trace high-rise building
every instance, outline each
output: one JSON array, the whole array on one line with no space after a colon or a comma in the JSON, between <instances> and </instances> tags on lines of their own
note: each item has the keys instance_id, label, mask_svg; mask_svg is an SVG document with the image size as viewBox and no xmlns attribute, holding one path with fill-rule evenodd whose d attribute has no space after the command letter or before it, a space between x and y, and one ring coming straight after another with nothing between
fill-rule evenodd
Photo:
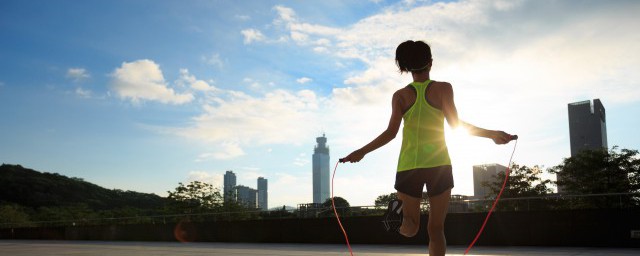
<instances>
[{"instance_id":1,"label":"high-rise building","mask_svg":"<svg viewBox=\"0 0 640 256\"><path fill-rule=\"evenodd\" d=\"M237 202L251 209L253 209L257 208L258 191L255 189L241 185L239 185L235 187L236 197Z\"/></svg>"},{"instance_id":2,"label":"high-rise building","mask_svg":"<svg viewBox=\"0 0 640 256\"><path fill-rule=\"evenodd\" d=\"M236 196L235 192L236 182L236 175L232 172L234 171L227 171L224 176L224 184L223 191L224 195L223 196L225 201L235 200Z\"/></svg>"},{"instance_id":3,"label":"high-rise building","mask_svg":"<svg viewBox=\"0 0 640 256\"><path fill-rule=\"evenodd\" d=\"M258 201L258 208L262 210L267 211L268 209L268 180L262 177L259 177L257 181Z\"/></svg>"},{"instance_id":4,"label":"high-rise building","mask_svg":"<svg viewBox=\"0 0 640 256\"><path fill-rule=\"evenodd\" d=\"M599 99L594 99L593 103L589 100L578 102L568 104L569 125L570 135L571 156L575 156L580 151L586 149L592 150L597 149L607 149L608 147L607 143L606 120L605 109Z\"/></svg>"},{"instance_id":5,"label":"high-rise building","mask_svg":"<svg viewBox=\"0 0 640 256\"><path fill-rule=\"evenodd\" d=\"M330 185L329 181L330 173L330 162L329 149L327 145L326 146L327 139L323 133L323 136L316 138L317 145L315 146L312 160L313 182L313 203L322 203L330 197Z\"/></svg>"},{"instance_id":6,"label":"high-rise building","mask_svg":"<svg viewBox=\"0 0 640 256\"><path fill-rule=\"evenodd\" d=\"M499 173L503 173L506 171L507 167L497 164L486 164L482 165L473 165L473 170L474 198L479 199L483 199L491 193L490 189L482 184L484 183L493 183L498 178L496 178Z\"/></svg>"},{"instance_id":7,"label":"high-rise building","mask_svg":"<svg viewBox=\"0 0 640 256\"><path fill-rule=\"evenodd\" d=\"M570 139L571 157L576 156L582 150L587 150L608 149L606 126L606 116L604 107L599 99L594 99L593 102L587 100L568 104L569 129L570 135ZM558 182L561 182L565 179L569 179L572 177L566 177L559 174L556 177ZM566 189L562 186L558 186L558 193L564 193Z\"/></svg>"}]
</instances>

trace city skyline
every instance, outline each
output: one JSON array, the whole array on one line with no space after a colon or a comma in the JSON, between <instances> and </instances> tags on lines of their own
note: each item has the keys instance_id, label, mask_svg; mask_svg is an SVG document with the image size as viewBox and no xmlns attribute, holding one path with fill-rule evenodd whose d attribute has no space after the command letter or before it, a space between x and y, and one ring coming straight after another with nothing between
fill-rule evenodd
<instances>
[{"instance_id":1,"label":"city skyline","mask_svg":"<svg viewBox=\"0 0 640 256\"><path fill-rule=\"evenodd\" d=\"M398 73L394 60L395 46L406 40L423 40L431 45L433 55L432 80L451 82L460 118L481 128L501 130L520 135L513 161L519 165L553 167L570 155L567 103L597 98L606 104L607 145L640 150L640 137L634 135L640 124L640 102L640 75L634 69L640 65L640 36L637 32L639 1L499 1L477 0L443 1L328 1L305 2L268 0L264 1L69 1L6 0L0 2L0 131L0 162L85 179L108 189L132 190L164 196L179 184L197 180L223 188L225 170L237 171L237 184L255 184L257 177L269 177L269 206L277 206L312 202L312 139L325 132L331 143L331 172L336 160L371 141L387 127L392 94L412 81L410 75ZM390 143L368 155L358 164L338 164L334 193L355 205L372 205L378 195L392 193L400 141L398 137ZM514 143L498 146L486 139L472 137L445 127L456 182L452 194L473 195L473 165L492 163L506 165Z\"/></svg>"},{"instance_id":2,"label":"city skyline","mask_svg":"<svg viewBox=\"0 0 640 256\"><path fill-rule=\"evenodd\" d=\"M223 179L224 179L223 187L221 190L223 194L224 201L236 201L250 208L255 208L263 210L268 210L268 179L261 177L257 177L256 187L255 189L241 184L237 184L237 176L231 169L225 172Z\"/></svg>"}]
</instances>

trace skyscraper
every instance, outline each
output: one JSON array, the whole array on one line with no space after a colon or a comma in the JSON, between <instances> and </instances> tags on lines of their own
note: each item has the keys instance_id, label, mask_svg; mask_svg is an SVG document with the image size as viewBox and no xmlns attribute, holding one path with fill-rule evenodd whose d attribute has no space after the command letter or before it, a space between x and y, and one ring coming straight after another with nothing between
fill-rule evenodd
<instances>
[{"instance_id":1,"label":"skyscraper","mask_svg":"<svg viewBox=\"0 0 640 256\"><path fill-rule=\"evenodd\" d=\"M329 182L330 170L330 162L329 149L327 145L326 146L327 139L323 133L323 137L317 137L316 140L317 144L314 149L313 159L312 163L313 179L313 203L322 203L330 197L330 186Z\"/></svg>"},{"instance_id":2,"label":"skyscraper","mask_svg":"<svg viewBox=\"0 0 640 256\"><path fill-rule=\"evenodd\" d=\"M473 168L474 197L478 199L484 199L487 195L491 193L490 189L482 184L486 182L489 183L493 183L496 179L497 175L506 171L507 167L497 164L486 164L482 165L474 165Z\"/></svg>"},{"instance_id":3,"label":"skyscraper","mask_svg":"<svg viewBox=\"0 0 640 256\"><path fill-rule=\"evenodd\" d=\"M569 124L570 136L571 156L575 156L580 151L584 149L608 149L607 141L606 122L605 109L599 99L594 99L592 104L589 100L578 102L568 104Z\"/></svg>"},{"instance_id":4,"label":"skyscraper","mask_svg":"<svg viewBox=\"0 0 640 256\"><path fill-rule=\"evenodd\" d=\"M259 177L257 181L258 199L258 207L262 210L267 211L268 209L268 180L262 177Z\"/></svg>"},{"instance_id":5,"label":"skyscraper","mask_svg":"<svg viewBox=\"0 0 640 256\"><path fill-rule=\"evenodd\" d=\"M253 209L257 208L258 191L254 189L241 185L239 185L235 187L235 191L237 196L236 198L237 202L249 208L249 209Z\"/></svg>"},{"instance_id":6,"label":"skyscraper","mask_svg":"<svg viewBox=\"0 0 640 256\"><path fill-rule=\"evenodd\" d=\"M568 104L569 128L570 138L571 157L575 156L582 150L608 149L606 126L606 116L604 107L599 99L594 99L593 103L589 100L581 101ZM566 177L559 174L555 176L559 182L572 177ZM566 189L562 186L558 186L558 193L564 193Z\"/></svg>"},{"instance_id":7,"label":"skyscraper","mask_svg":"<svg viewBox=\"0 0 640 256\"><path fill-rule=\"evenodd\" d=\"M232 172L234 171L227 171L224 176L224 184L223 191L224 195L223 196L225 201L235 200L236 198L235 192L236 182L236 175Z\"/></svg>"}]
</instances>

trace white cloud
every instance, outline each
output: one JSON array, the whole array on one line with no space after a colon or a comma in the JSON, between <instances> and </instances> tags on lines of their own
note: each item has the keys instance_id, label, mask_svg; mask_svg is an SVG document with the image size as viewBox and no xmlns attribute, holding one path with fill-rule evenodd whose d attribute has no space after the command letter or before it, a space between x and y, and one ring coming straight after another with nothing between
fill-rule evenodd
<instances>
[{"instance_id":1,"label":"white cloud","mask_svg":"<svg viewBox=\"0 0 640 256\"><path fill-rule=\"evenodd\" d=\"M91 98L92 94L93 93L89 90L86 90L80 87L79 87L75 89L75 94L82 98Z\"/></svg>"},{"instance_id":2,"label":"white cloud","mask_svg":"<svg viewBox=\"0 0 640 256\"><path fill-rule=\"evenodd\" d=\"M324 42L322 47L311 45L301 40L295 41L304 46L310 46L314 51L332 53L339 58L350 58L362 60L367 66L366 70L354 73L344 81L348 88L334 90L333 100L349 100L388 106L389 93L401 87L409 79L392 74L396 69L393 62L393 53L398 43L408 39L426 40L432 47L434 55L434 68L432 74L434 78L448 80L454 84L461 110L473 116L485 116L482 109L474 106L484 106L485 110L501 110L511 114L544 111L548 114L556 113L558 109L550 106L532 106L520 103L530 101L531 97L544 98L546 102L562 107L573 100L598 97L617 102L640 101L640 91L635 73L629 67L640 66L640 56L632 56L640 54L640 33L628 33L638 21L632 7L621 4L604 4L596 1L579 8L567 2L556 2L552 4L536 1L462 1L449 3L438 3L407 8L404 4L379 14L368 17L346 28L331 28L324 26L299 22L293 9L278 7L277 23L285 24L290 32L316 36L316 42ZM487 93L492 91L510 91L508 98L497 101L487 107L484 99L497 96ZM545 19L541 19L537 13L545 13ZM573 10L571 16L562 10ZM605 84L608 90L601 90Z\"/></svg>"},{"instance_id":3,"label":"white cloud","mask_svg":"<svg viewBox=\"0 0 640 256\"><path fill-rule=\"evenodd\" d=\"M266 40L266 38L262 33L262 32L256 29L246 29L241 31L241 33L244 37L244 44L250 44L254 42L258 42Z\"/></svg>"},{"instance_id":4,"label":"white cloud","mask_svg":"<svg viewBox=\"0 0 640 256\"><path fill-rule=\"evenodd\" d=\"M295 17L296 15L294 10L284 6L278 5L273 8L278 13L278 17L274 22L276 23L285 22L285 23L294 21L296 19Z\"/></svg>"},{"instance_id":5,"label":"white cloud","mask_svg":"<svg viewBox=\"0 0 640 256\"><path fill-rule=\"evenodd\" d=\"M217 144L232 141L236 142L239 146L244 145L283 144L292 143L296 144L311 136L309 131L316 127L317 122L314 118L320 100L315 93L309 90L303 90L294 92L278 89L259 96L251 96L239 91L226 91L224 97L219 97L204 105L202 114L193 118L193 123L188 127L171 129L175 133L182 136L200 141Z\"/></svg>"},{"instance_id":6,"label":"white cloud","mask_svg":"<svg viewBox=\"0 0 640 256\"><path fill-rule=\"evenodd\" d=\"M310 173L300 174L296 174L281 172L277 172L270 177L269 178L269 208L285 205L296 207L295 203L312 202L312 190L309 184L313 184Z\"/></svg>"},{"instance_id":7,"label":"white cloud","mask_svg":"<svg viewBox=\"0 0 640 256\"><path fill-rule=\"evenodd\" d=\"M236 143L235 143L226 142L222 144L222 148L221 151L214 153L214 157L217 159L228 159L233 158L244 155L245 153L240 146Z\"/></svg>"},{"instance_id":8,"label":"white cloud","mask_svg":"<svg viewBox=\"0 0 640 256\"><path fill-rule=\"evenodd\" d=\"M252 18L248 15L235 15L234 17L239 20L243 21L247 21L251 19Z\"/></svg>"},{"instance_id":9,"label":"white cloud","mask_svg":"<svg viewBox=\"0 0 640 256\"><path fill-rule=\"evenodd\" d=\"M218 53L214 53L208 56L202 56L202 60L207 64L218 68L221 69L224 67L224 62L220 56L220 54Z\"/></svg>"},{"instance_id":10,"label":"white cloud","mask_svg":"<svg viewBox=\"0 0 640 256\"><path fill-rule=\"evenodd\" d=\"M298 79L296 79L296 83L297 82L301 84L304 84L312 81L312 79L307 77L302 77Z\"/></svg>"},{"instance_id":11,"label":"white cloud","mask_svg":"<svg viewBox=\"0 0 640 256\"><path fill-rule=\"evenodd\" d=\"M293 164L297 166L304 166L310 163L310 158L307 154L303 153L301 153L294 159Z\"/></svg>"},{"instance_id":12,"label":"white cloud","mask_svg":"<svg viewBox=\"0 0 640 256\"><path fill-rule=\"evenodd\" d=\"M220 188L220 190L223 186L223 175L219 174L215 174L209 171L189 171L187 179L187 183L193 182L194 181L198 181L213 185L214 188Z\"/></svg>"},{"instance_id":13,"label":"white cloud","mask_svg":"<svg viewBox=\"0 0 640 256\"><path fill-rule=\"evenodd\" d=\"M111 90L120 98L124 100L130 100L134 103L139 103L144 100L155 101L172 104L182 104L190 102L195 98L192 94L187 92L183 93L178 93L166 83L162 72L159 66L151 60L144 59L131 62L125 62L111 74L112 80L110 86Z\"/></svg>"},{"instance_id":14,"label":"white cloud","mask_svg":"<svg viewBox=\"0 0 640 256\"><path fill-rule=\"evenodd\" d=\"M216 87L211 85L207 82L206 81L197 79L194 75L190 74L188 69L180 69L180 77L176 82L177 85L182 86L187 86L197 91L210 92L215 92L219 90Z\"/></svg>"},{"instance_id":15,"label":"white cloud","mask_svg":"<svg viewBox=\"0 0 640 256\"><path fill-rule=\"evenodd\" d=\"M238 143L230 142L223 142L217 146L214 152L204 153L200 154L195 161L197 162L201 162L213 160L226 160L234 158L245 155L245 153Z\"/></svg>"},{"instance_id":16,"label":"white cloud","mask_svg":"<svg viewBox=\"0 0 640 256\"><path fill-rule=\"evenodd\" d=\"M277 26L281 26L289 30L289 38L298 43L301 44L315 45L320 52L322 47L330 46L332 41L327 38L317 38L317 36L335 36L343 32L343 30L326 26L310 24L308 23L300 22L296 15L294 10L290 8L282 6L274 6L278 16L273 23Z\"/></svg>"},{"instance_id":17,"label":"white cloud","mask_svg":"<svg viewBox=\"0 0 640 256\"><path fill-rule=\"evenodd\" d=\"M89 73L83 68L69 68L67 71L66 77L76 82L79 82L87 79L91 77Z\"/></svg>"}]
</instances>

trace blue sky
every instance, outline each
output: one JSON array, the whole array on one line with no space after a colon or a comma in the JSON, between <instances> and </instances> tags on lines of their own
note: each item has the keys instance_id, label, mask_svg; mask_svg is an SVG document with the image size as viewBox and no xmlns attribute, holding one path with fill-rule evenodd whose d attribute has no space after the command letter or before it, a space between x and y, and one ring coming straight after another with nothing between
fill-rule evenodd
<instances>
[{"instance_id":1,"label":"blue sky","mask_svg":"<svg viewBox=\"0 0 640 256\"><path fill-rule=\"evenodd\" d=\"M392 92L409 83L411 77L397 73L393 60L394 48L401 42L410 39L430 42L434 56L432 79L453 83L460 117L478 126L521 135L514 159L518 164L553 166L569 155L567 103L600 97L606 109L609 144L639 150L640 78L640 34L636 33L640 4L636 1L315 1L15 1L0 1L0 162L81 178L105 187L165 195L179 183L200 180L220 186L225 170L234 170L240 184L255 187L258 175L269 179L269 207L312 202L310 162L316 136L327 133L332 162L367 143L387 127ZM368 155L358 164L339 165L335 192L354 205L371 205L378 195L393 192L393 181L399 143L399 139ZM456 194L472 195L472 164L495 163L506 164L513 145L496 146L487 140L450 133L448 137L454 166Z\"/></svg>"}]
</instances>

